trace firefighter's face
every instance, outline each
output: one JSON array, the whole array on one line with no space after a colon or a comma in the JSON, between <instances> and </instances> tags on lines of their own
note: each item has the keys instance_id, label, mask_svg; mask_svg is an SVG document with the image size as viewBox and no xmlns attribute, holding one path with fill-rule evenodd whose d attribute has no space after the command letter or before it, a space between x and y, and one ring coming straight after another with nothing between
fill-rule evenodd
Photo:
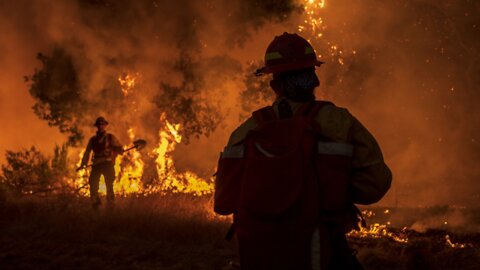
<instances>
[{"instance_id":1,"label":"firefighter's face","mask_svg":"<svg viewBox=\"0 0 480 270\"><path fill-rule=\"evenodd\" d=\"M296 101L300 101L304 102L315 98L314 93L314 89L320 85L320 82L315 72L315 68L305 68L307 69L296 70L277 74L273 74L273 79L269 84L278 96L286 96L286 97Z\"/></svg>"},{"instance_id":2,"label":"firefighter's face","mask_svg":"<svg viewBox=\"0 0 480 270\"><path fill-rule=\"evenodd\" d=\"M106 130L106 128L107 124L105 123L99 123L97 126L98 131L102 132Z\"/></svg>"}]
</instances>

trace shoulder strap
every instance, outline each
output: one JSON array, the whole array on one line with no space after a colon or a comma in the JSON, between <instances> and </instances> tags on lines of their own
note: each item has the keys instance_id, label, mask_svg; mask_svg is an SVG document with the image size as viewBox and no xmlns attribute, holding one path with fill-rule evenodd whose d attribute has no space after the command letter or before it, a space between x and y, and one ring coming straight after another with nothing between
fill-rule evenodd
<instances>
[{"instance_id":1,"label":"shoulder strap","mask_svg":"<svg viewBox=\"0 0 480 270\"><path fill-rule=\"evenodd\" d=\"M319 111L324 107L328 105L335 105L331 102L327 101L320 101L316 100L316 101L308 103L301 107L298 111L296 115L297 116L301 117L305 117L308 123L312 124L311 125L314 129L316 134L320 136L321 136L322 132L320 131L322 130L320 125L315 121L315 119Z\"/></svg>"},{"instance_id":2,"label":"shoulder strap","mask_svg":"<svg viewBox=\"0 0 480 270\"><path fill-rule=\"evenodd\" d=\"M318 113L324 106L329 105L335 105L331 102L327 101L323 101L315 100L317 101L310 102L303 105L299 108L295 115L296 116L302 117L306 117L309 121L314 120L314 119Z\"/></svg>"},{"instance_id":3,"label":"shoulder strap","mask_svg":"<svg viewBox=\"0 0 480 270\"><path fill-rule=\"evenodd\" d=\"M315 118L320 110L324 107L328 105L335 105L331 102L327 101L318 101L318 100L314 102L306 112L305 116L307 117L309 121L314 121Z\"/></svg>"},{"instance_id":4,"label":"shoulder strap","mask_svg":"<svg viewBox=\"0 0 480 270\"><path fill-rule=\"evenodd\" d=\"M252 115L257 125L259 125L272 120L277 119L277 117L274 111L272 106L267 106L265 107L260 109L252 113Z\"/></svg>"},{"instance_id":5,"label":"shoulder strap","mask_svg":"<svg viewBox=\"0 0 480 270\"><path fill-rule=\"evenodd\" d=\"M298 110L295 114L295 116L299 116L306 117L310 123L311 122L314 121L315 117L322 108L327 105L335 105L331 102L327 101L320 101L316 101L307 103L302 106ZM272 106L267 106L265 107L253 112L252 115L255 120L255 122L259 125L263 123L277 119L275 112Z\"/></svg>"}]
</instances>

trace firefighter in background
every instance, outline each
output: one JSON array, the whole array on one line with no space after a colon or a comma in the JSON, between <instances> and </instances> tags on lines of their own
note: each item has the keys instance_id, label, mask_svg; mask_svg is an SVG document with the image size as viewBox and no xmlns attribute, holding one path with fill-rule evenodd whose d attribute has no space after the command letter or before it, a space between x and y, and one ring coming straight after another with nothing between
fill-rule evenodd
<instances>
[{"instance_id":1,"label":"firefighter in background","mask_svg":"<svg viewBox=\"0 0 480 270\"><path fill-rule=\"evenodd\" d=\"M257 70L256 75L274 74L270 84L277 97L273 104L257 111L232 133L219 161L215 185L214 211L223 215L233 214L235 233L238 241L241 268L246 270L257 269L363 269L348 245L344 234L358 225L359 211L354 204L371 204L380 200L390 188L392 175L384 160L379 146L372 134L345 108L338 107L330 102L315 100L314 89L321 84L314 70L321 65L310 43L296 34L284 33L273 40L266 50L265 67Z\"/></svg>"},{"instance_id":2,"label":"firefighter in background","mask_svg":"<svg viewBox=\"0 0 480 270\"><path fill-rule=\"evenodd\" d=\"M123 153L123 147L113 134L107 133L106 128L108 123L104 117L98 117L93 125L97 127L96 135L90 138L82 159L81 167L85 168L89 161L91 151L93 151L92 166L91 174L89 178L90 194L93 207L96 209L102 204L98 193L100 177L103 175L105 180L107 195L106 193L107 201L107 206L113 206L114 200L114 195L113 184L115 180L114 162L117 155Z\"/></svg>"}]
</instances>

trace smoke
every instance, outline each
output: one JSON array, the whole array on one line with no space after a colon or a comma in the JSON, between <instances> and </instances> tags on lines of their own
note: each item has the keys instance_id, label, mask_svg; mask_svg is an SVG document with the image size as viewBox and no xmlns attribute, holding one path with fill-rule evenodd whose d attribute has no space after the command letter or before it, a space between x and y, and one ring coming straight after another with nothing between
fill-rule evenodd
<instances>
[{"instance_id":1,"label":"smoke","mask_svg":"<svg viewBox=\"0 0 480 270\"><path fill-rule=\"evenodd\" d=\"M272 78L265 76L258 77L252 76L258 67L263 64L256 62L252 62L247 69L246 74L244 78L244 84L245 86L240 93L239 98L241 102L242 110L243 111L240 115L240 119L245 119L249 117L251 112L257 110L261 104L265 106L269 105L268 103L275 99L275 93L270 88L269 83Z\"/></svg>"},{"instance_id":2,"label":"smoke","mask_svg":"<svg viewBox=\"0 0 480 270\"><path fill-rule=\"evenodd\" d=\"M399 0L387 2L367 1L325 1L325 8L317 12L322 21L315 24L315 31L311 30L312 26L301 21L305 16L291 19L304 26L302 35L309 37L317 52L326 63L318 71L321 83L317 96L334 102L339 106L348 108L375 136L382 147L387 164L392 168L394 176L393 187L381 203L402 206L422 206L436 204L447 204L474 205L478 202L480 186L476 183L480 173L476 166L479 159L480 148L478 134L480 117L477 104L480 66L480 40L478 35L480 24L480 4L473 1L433 1L423 0L411 1ZM252 83L250 79L245 80L246 89L241 94L250 100L262 99L269 77ZM244 101L245 107L251 110L250 101ZM315 37L321 32L321 38Z\"/></svg>"},{"instance_id":3,"label":"smoke","mask_svg":"<svg viewBox=\"0 0 480 270\"><path fill-rule=\"evenodd\" d=\"M319 95L347 108L365 124L377 138L383 149L385 157L394 174L393 188L382 202L386 204L410 205L453 204L472 204L479 199L479 186L476 181L480 175L476 165L479 157L478 131L480 116L477 104L480 66L479 44L480 6L476 1L397 1L385 3L374 1L337 1L329 3L323 18L328 27L322 38L315 42L317 50L328 54L327 63L320 72L322 84Z\"/></svg>"},{"instance_id":4,"label":"smoke","mask_svg":"<svg viewBox=\"0 0 480 270\"><path fill-rule=\"evenodd\" d=\"M227 1L79 0L75 1L0 1L0 43L2 106L11 103L18 107L1 106L2 119L8 119L16 113L17 120L5 120L9 129L2 142L28 146L33 139L29 132L15 133L17 129L26 129L17 122L28 122L38 136L45 136L40 142L62 140L57 132L32 119L31 104L37 115L69 136L71 143L82 145L81 136L90 136L94 119L101 114L111 122L109 128L125 144L128 140L126 129L133 128L137 137L144 137L155 144L162 117L182 125L182 133L189 144L178 146L174 156L177 167L208 175L213 169L220 150L227 140L230 132L253 111L274 97L268 88L269 76L259 79L252 76L269 42L284 31L297 32L299 24L305 26L301 34L310 39L325 64L318 71L321 84L316 95L347 108L375 135L394 174L393 188L381 203L402 205L457 204L476 204L479 200L479 186L475 181L480 175L476 163L480 157L480 121L477 107L480 64L479 50L480 4L474 1L395 0L387 2L367 1L325 0L325 7L317 12L322 19L313 32L301 5L305 1ZM135 86L125 95L118 77L135 76ZM26 86L20 79L26 74L31 78ZM43 56L38 60L34 58L39 51Z\"/></svg>"},{"instance_id":5,"label":"smoke","mask_svg":"<svg viewBox=\"0 0 480 270\"><path fill-rule=\"evenodd\" d=\"M46 31L54 33L55 37L51 42L55 46L52 51L38 56L43 66L29 77L31 94L37 101L34 106L34 112L42 119L47 120L49 125L58 127L61 133L68 133L70 145L77 145L82 142L84 129L96 114L107 115L119 123L119 129L127 129L122 123L141 129L152 139L158 131L158 121L162 116L182 126L182 133L186 142L192 136L210 135L222 121L221 97L213 98L213 91L228 80L233 80L242 70L242 63L228 56L229 47L238 46L248 38L250 33L268 21L283 21L299 6L290 1L240 1L227 4L212 0L207 6L208 13L196 1L181 1L174 3L170 1L92 1L80 0L75 4L59 3L60 7L54 7L51 16L52 25L42 25ZM212 29L210 25L219 21L209 22L207 17L226 10L230 13L222 18L224 25L242 25L219 41L218 52L207 54L205 48L210 41L203 36ZM134 92L142 91L143 100L134 100L140 96L136 94L122 98L120 84L117 77L128 72L135 72L143 75ZM64 22L56 10L69 14L69 22ZM210 74L217 77L215 82L204 77ZM40 6L28 6L35 12ZM135 111L126 114L125 109ZM144 110L137 111L140 104Z\"/></svg>"}]
</instances>

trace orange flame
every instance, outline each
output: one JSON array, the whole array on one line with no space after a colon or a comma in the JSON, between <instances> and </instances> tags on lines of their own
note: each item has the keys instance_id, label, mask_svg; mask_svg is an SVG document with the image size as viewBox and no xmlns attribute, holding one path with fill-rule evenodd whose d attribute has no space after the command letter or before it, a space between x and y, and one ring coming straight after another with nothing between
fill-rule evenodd
<instances>
[{"instance_id":1,"label":"orange flame","mask_svg":"<svg viewBox=\"0 0 480 270\"><path fill-rule=\"evenodd\" d=\"M309 42L320 40L324 37L324 32L327 28L327 27L321 15L324 11L326 6L326 0L304 0L303 3L305 18L301 24L297 28L298 32L305 33ZM329 46L328 49L330 56L335 59L341 65L345 65L345 58L344 56L346 52L339 48L339 46L332 41L322 41ZM357 51L352 50L351 54L355 55ZM322 58L322 54L318 54L319 57Z\"/></svg>"},{"instance_id":2,"label":"orange flame","mask_svg":"<svg viewBox=\"0 0 480 270\"><path fill-rule=\"evenodd\" d=\"M351 237L366 238L388 238L400 243L408 243L408 238L405 234L406 227L404 227L401 234L397 234L390 232L386 224L374 223L367 228L363 227L360 227L360 231L353 230L346 235Z\"/></svg>"},{"instance_id":3,"label":"orange flame","mask_svg":"<svg viewBox=\"0 0 480 270\"><path fill-rule=\"evenodd\" d=\"M456 243L452 242L449 235L447 235L449 234L445 235L445 238L447 246L449 246L453 248L461 248L472 247L473 245L469 243Z\"/></svg>"},{"instance_id":4,"label":"orange flame","mask_svg":"<svg viewBox=\"0 0 480 270\"><path fill-rule=\"evenodd\" d=\"M124 156L117 156L115 164L115 171L117 180L114 184L114 190L116 194L126 194L137 193L141 191L142 187L141 178L143 174L144 163L142 159L141 160L142 155L139 151L127 152ZM135 139L135 135L133 129L131 128L127 131L131 142ZM126 160L125 164L121 163Z\"/></svg>"},{"instance_id":5,"label":"orange flame","mask_svg":"<svg viewBox=\"0 0 480 270\"><path fill-rule=\"evenodd\" d=\"M388 238L396 242L401 243L408 243L408 238L406 234L406 227L403 228L401 233L394 233L389 230L388 227L391 224L388 221L387 224L383 224L375 223L371 225L367 228L359 224L360 229L359 231L353 230L346 235L350 237L363 238ZM374 211L366 210L362 211L362 215L367 218L374 216L375 215ZM388 209L383 212L385 213L389 213Z\"/></svg>"},{"instance_id":6,"label":"orange flame","mask_svg":"<svg viewBox=\"0 0 480 270\"><path fill-rule=\"evenodd\" d=\"M170 192L175 193L186 193L194 195L204 195L213 193L213 181L201 178L191 171L177 172L171 154L182 140L180 124L174 124L167 120L165 114L161 114L160 120L163 125L159 132L159 141L157 147L147 156L155 158L155 163L158 176L157 185L150 186L146 187L142 182L142 178L144 171L144 162L142 158L142 154L138 151L129 152L117 157L115 161L115 170L116 180L114 183L114 190L117 195L139 194L162 193ZM132 94L139 76L138 72L134 75L128 73L118 77L121 89L125 97ZM88 183L88 170L80 170L74 182L74 188L81 190L81 195L89 196ZM100 180L100 184L99 193L103 195L106 193L106 188L103 175ZM129 128L127 132L131 143L135 140L135 133L133 128ZM81 161L84 151L81 150L77 166L80 166Z\"/></svg>"},{"instance_id":7,"label":"orange flame","mask_svg":"<svg viewBox=\"0 0 480 270\"><path fill-rule=\"evenodd\" d=\"M320 38L324 35L322 32L325 28L324 23L322 18L319 14L319 10L323 9L325 6L325 0L318 0L320 1L312 0L305 0L303 6L304 4L304 9L306 16L305 20L304 20L303 24L299 25L297 29L300 32L306 32L315 39Z\"/></svg>"},{"instance_id":8,"label":"orange flame","mask_svg":"<svg viewBox=\"0 0 480 270\"><path fill-rule=\"evenodd\" d=\"M89 192L88 188L86 188L88 185L88 171L85 169L77 171L76 177L73 182L73 188L80 194L85 196L89 196ZM80 167L81 165L81 161L85 150L81 150L78 157L79 159L77 163L76 162L76 167Z\"/></svg>"},{"instance_id":9,"label":"orange flame","mask_svg":"<svg viewBox=\"0 0 480 270\"><path fill-rule=\"evenodd\" d=\"M122 76L119 76L118 80L120 84L122 92L123 92L124 96L128 96L131 92L134 87L135 87L137 78L139 74L133 75L132 75L128 73Z\"/></svg>"},{"instance_id":10,"label":"orange flame","mask_svg":"<svg viewBox=\"0 0 480 270\"><path fill-rule=\"evenodd\" d=\"M160 191L165 192L167 191L175 193L187 193L195 195L203 195L213 193L213 185L212 181L208 181L199 177L195 173L188 171L181 173L177 172L170 154L175 150L175 145L181 142L182 138L179 132L181 126L178 124L172 124L167 120L165 119L165 115L161 115L161 119L165 124L165 129L161 130L159 133L160 140L158 146L153 150L157 157L156 160L157 173L161 181Z\"/></svg>"},{"instance_id":11,"label":"orange flame","mask_svg":"<svg viewBox=\"0 0 480 270\"><path fill-rule=\"evenodd\" d=\"M182 141L182 137L180 133L181 128L180 124L173 124L168 121L163 113L160 120L164 123L164 127L159 131L159 142L156 148L149 154L155 157L155 161L157 172L159 178L158 185L145 187L142 182L144 163L142 159L142 154L138 151L133 151L116 158L115 167L116 180L114 183L114 190L116 195L141 194L147 195L153 193L185 193L197 196L211 194L213 191L213 180L203 179L191 171L177 172L171 154L175 149L176 145ZM88 182L88 170L82 170L77 173L77 178L74 182L75 188L79 189L84 188L80 194L88 196L90 192L86 189ZM100 184L99 193L103 195L106 193L106 187L102 176L100 180ZM128 132L131 142L136 138L134 132L131 127ZM83 155L83 151L79 154L79 160ZM79 166L81 161L76 164Z\"/></svg>"}]
</instances>

